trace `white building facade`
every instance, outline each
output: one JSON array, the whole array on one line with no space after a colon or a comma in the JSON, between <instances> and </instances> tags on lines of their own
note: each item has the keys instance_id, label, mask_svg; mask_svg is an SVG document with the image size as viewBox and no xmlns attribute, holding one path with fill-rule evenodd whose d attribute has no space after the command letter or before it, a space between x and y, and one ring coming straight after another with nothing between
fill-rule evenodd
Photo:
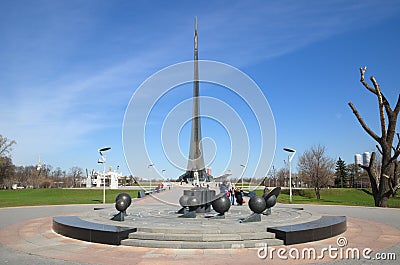
<instances>
[{"instance_id":1,"label":"white building facade","mask_svg":"<svg viewBox=\"0 0 400 265\"><path fill-rule=\"evenodd\" d=\"M105 173L105 178L103 177L104 175L102 172L96 172L91 176L87 176L86 187L89 188L95 186L99 188L99 187L103 187L105 181L106 188L107 186L111 189L118 189L119 187L119 182L123 179L123 175L122 174L117 172L110 171Z\"/></svg>"},{"instance_id":2,"label":"white building facade","mask_svg":"<svg viewBox=\"0 0 400 265\"><path fill-rule=\"evenodd\" d=\"M357 165L362 165L362 158L361 154L355 154L354 159L354 163Z\"/></svg>"}]
</instances>

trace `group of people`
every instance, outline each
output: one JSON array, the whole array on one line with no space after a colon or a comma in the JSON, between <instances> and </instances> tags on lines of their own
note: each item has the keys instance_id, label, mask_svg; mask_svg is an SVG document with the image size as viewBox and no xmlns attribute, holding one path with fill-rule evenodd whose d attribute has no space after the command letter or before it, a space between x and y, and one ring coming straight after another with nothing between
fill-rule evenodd
<instances>
[{"instance_id":1,"label":"group of people","mask_svg":"<svg viewBox=\"0 0 400 265\"><path fill-rule=\"evenodd\" d=\"M243 205L244 202L245 204L244 198L243 200L244 195L243 190L240 188L235 188L235 187L232 183L229 188L229 189L226 190L226 196L231 199L232 206L233 205L234 205L236 199L236 204L239 205Z\"/></svg>"}]
</instances>

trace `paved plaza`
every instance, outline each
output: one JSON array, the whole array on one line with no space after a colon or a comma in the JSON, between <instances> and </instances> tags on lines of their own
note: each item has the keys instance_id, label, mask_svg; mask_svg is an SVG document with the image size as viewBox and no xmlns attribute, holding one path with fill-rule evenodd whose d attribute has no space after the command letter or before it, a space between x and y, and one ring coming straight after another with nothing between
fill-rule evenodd
<instances>
[{"instance_id":1,"label":"paved plaza","mask_svg":"<svg viewBox=\"0 0 400 265\"><path fill-rule=\"evenodd\" d=\"M397 264L400 257L400 210L364 207L340 206L294 205L276 205L276 211L290 207L302 207L307 212L311 212L320 215L347 215L347 231L339 236L315 242L286 246L273 246L276 250L286 248L286 260L278 257L276 252L272 252L273 257L260 258L264 253L264 249L255 248L243 249L187 249L153 248L125 246L114 246L85 242L61 236L52 231L52 217L63 215L86 215L92 211L96 205L74 205L6 208L0 209L0 264L149 264L276 264L311 264L325 262L332 264ZM398 259L389 261L365 260L347 259L343 257L330 258L327 252L320 251L324 248L338 247L338 237L347 242L343 249L356 248L361 250L372 248L371 258L377 253L394 253ZM160 210L164 206L172 207L182 194L182 188L176 188L157 194L157 198L149 197L133 201L133 208L129 210L134 212L135 204L138 209L144 209L148 206L151 211L142 214L149 214L160 206ZM289 251L293 254L294 249L301 251L307 248L326 254L318 260L305 258L295 259L288 255ZM242 206L232 206L232 210L245 212L249 210L246 203ZM265 248L270 251L272 246ZM113 205L107 205L111 210Z\"/></svg>"}]
</instances>

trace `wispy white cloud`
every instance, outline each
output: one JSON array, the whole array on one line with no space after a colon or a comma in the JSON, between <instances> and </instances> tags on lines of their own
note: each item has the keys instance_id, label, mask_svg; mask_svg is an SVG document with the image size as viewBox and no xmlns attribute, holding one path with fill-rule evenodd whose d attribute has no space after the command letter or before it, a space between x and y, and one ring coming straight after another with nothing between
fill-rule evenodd
<instances>
[{"instance_id":1,"label":"wispy white cloud","mask_svg":"<svg viewBox=\"0 0 400 265\"><path fill-rule=\"evenodd\" d=\"M111 127L121 131L123 111L128 102L131 95L135 89L147 76L155 71L153 63L157 57L162 58L162 54L156 52L144 53L140 57L132 58L109 67L83 75L78 73L68 73L64 76L58 76L48 82L30 84L28 81L21 83L18 91L14 91L17 95L14 100L5 101L1 102L2 116L0 127L3 134L17 140L19 146L15 149L14 156L16 163L29 163L38 153L47 154L53 154L65 149L72 148L87 141L88 137L92 138L93 134L102 135L98 132Z\"/></svg>"},{"instance_id":2,"label":"wispy white cloud","mask_svg":"<svg viewBox=\"0 0 400 265\"><path fill-rule=\"evenodd\" d=\"M207 23L204 34L210 37L204 41L205 50L208 50L207 54L218 54L222 59L239 65L250 64L289 53L316 42L347 32L362 29L399 13L400 5L397 1L389 1L384 4L377 1L278 1L269 2L247 1L234 4L223 10L217 10L201 19Z\"/></svg>"}]
</instances>

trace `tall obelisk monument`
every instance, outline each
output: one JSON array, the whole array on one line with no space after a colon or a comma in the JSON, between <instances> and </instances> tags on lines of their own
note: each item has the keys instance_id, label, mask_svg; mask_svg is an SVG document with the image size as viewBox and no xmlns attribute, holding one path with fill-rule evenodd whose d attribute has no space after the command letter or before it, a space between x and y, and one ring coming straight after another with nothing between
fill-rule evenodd
<instances>
[{"instance_id":1,"label":"tall obelisk monument","mask_svg":"<svg viewBox=\"0 0 400 265\"><path fill-rule=\"evenodd\" d=\"M199 80L198 57L198 41L197 20L196 16L194 27L194 70L193 93L192 120L191 133L191 138L189 156L188 164L186 173L180 176L179 180L189 181L193 180L194 182L203 181L210 181L212 177L205 171L205 166L202 147L201 142L202 138L201 131L200 108L199 95Z\"/></svg>"}]
</instances>

